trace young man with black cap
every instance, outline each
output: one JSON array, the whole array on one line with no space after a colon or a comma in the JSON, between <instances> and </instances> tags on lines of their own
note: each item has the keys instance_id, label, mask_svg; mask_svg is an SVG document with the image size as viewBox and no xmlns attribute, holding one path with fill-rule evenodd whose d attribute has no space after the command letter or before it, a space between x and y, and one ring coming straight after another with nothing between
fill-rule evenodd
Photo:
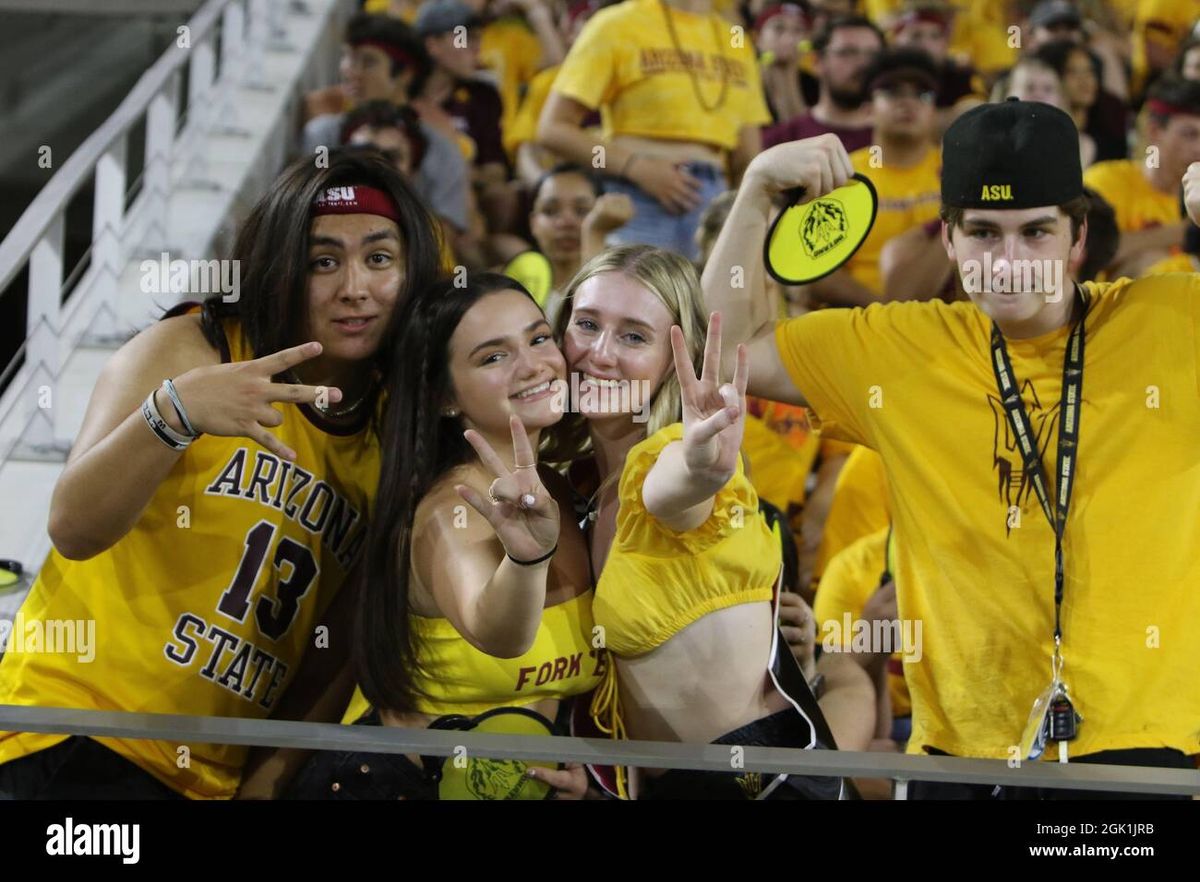
<instances>
[{"instance_id":1,"label":"young man with black cap","mask_svg":"<svg viewBox=\"0 0 1200 882\"><path fill-rule=\"evenodd\" d=\"M751 394L812 408L825 435L869 445L886 464L895 536L899 616L923 623L923 655L905 669L914 705L910 751L1023 761L1044 753L1076 761L1187 768L1200 749L1200 592L1200 557L1193 551L1200 514L1200 385L1200 276L1181 274L1107 284L1059 285L1055 268L1078 256L1087 235L1076 129L1068 114L1046 105L1014 101L972 109L957 120L943 138L942 239L963 278L971 302L908 302L820 312L776 323L762 294L761 251L773 195L798 186L818 198L845 182L852 171L846 151L830 136L779 146L752 163L703 277L708 306L723 313L726 353L748 340ZM1185 176L1189 213L1200 213L1199 164ZM937 795L988 798L995 789L946 784Z\"/></svg>"}]
</instances>

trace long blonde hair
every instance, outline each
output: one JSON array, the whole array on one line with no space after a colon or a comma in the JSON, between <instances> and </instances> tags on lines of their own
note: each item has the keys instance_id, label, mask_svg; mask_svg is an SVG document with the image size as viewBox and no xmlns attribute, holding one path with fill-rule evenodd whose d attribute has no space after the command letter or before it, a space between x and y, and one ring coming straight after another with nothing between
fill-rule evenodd
<instances>
[{"instance_id":1,"label":"long blonde hair","mask_svg":"<svg viewBox=\"0 0 1200 882\"><path fill-rule=\"evenodd\" d=\"M571 317L574 296L584 282L603 273L618 272L641 284L667 308L674 324L680 325L693 368L699 376L702 367L704 346L708 328L707 314L704 310L699 279L692 264L677 253L647 245L626 245L607 250L595 256L578 271L566 288L561 305L554 320L554 336L561 346ZM568 413L563 420L550 430L550 440L542 455L548 461L567 462L590 449L586 421L579 413ZM682 419L682 401L678 376L671 367L653 396L646 425L647 436Z\"/></svg>"}]
</instances>

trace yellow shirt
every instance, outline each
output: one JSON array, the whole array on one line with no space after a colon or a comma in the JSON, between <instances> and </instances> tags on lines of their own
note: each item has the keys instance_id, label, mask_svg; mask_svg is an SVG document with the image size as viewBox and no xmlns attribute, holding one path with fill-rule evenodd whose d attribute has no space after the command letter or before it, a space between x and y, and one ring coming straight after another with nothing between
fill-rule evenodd
<instances>
[{"instance_id":1,"label":"yellow shirt","mask_svg":"<svg viewBox=\"0 0 1200 882\"><path fill-rule=\"evenodd\" d=\"M1009 67L1017 60L1019 49L1009 45L1008 27L1013 23L1007 20L1004 5L990 0L954 0L951 4L956 10L948 47L949 54L971 63L977 69L985 72L996 71ZM900 0L865 0L863 7L866 15L886 32L905 3Z\"/></svg>"},{"instance_id":2,"label":"yellow shirt","mask_svg":"<svg viewBox=\"0 0 1200 882\"><path fill-rule=\"evenodd\" d=\"M530 82L524 96L521 100L517 109L503 131L503 141L505 149L511 156L520 145L534 141L539 118L559 69L557 65L545 69L537 73Z\"/></svg>"},{"instance_id":3,"label":"yellow shirt","mask_svg":"<svg viewBox=\"0 0 1200 882\"><path fill-rule=\"evenodd\" d=\"M379 473L379 444L370 428L342 436L319 430L297 406L277 407L285 422L270 431L299 455L295 463L282 461L249 439L206 435L193 442L155 492L134 528L112 547L85 561L71 561L52 550L18 616L28 634L53 621L94 621L94 658L87 662L72 654L10 650L0 663L0 704L11 704L262 719L271 713L313 639L313 631L362 549ZM247 746L188 743L189 755L179 754L177 743L121 738L95 739L190 798L230 798L237 789ZM0 764L55 745L68 735L0 733ZM253 358L235 322L225 322L233 362Z\"/></svg>"},{"instance_id":4,"label":"yellow shirt","mask_svg":"<svg viewBox=\"0 0 1200 882\"><path fill-rule=\"evenodd\" d=\"M1200 261L1193 255L1182 252L1162 259L1156 262L1143 271L1142 276L1151 276L1182 272L1200 272Z\"/></svg>"},{"instance_id":5,"label":"yellow shirt","mask_svg":"<svg viewBox=\"0 0 1200 882\"><path fill-rule=\"evenodd\" d=\"M734 476L715 496L713 512L705 523L691 531L677 532L663 525L647 511L641 497L645 479L666 445L682 438L682 422L665 427L637 445L628 453L620 480L616 535L597 585L593 607L595 623L603 629L604 645L617 656L635 657L651 651L706 614L739 604L771 601L782 563L781 546L758 509L758 500L740 461Z\"/></svg>"},{"instance_id":6,"label":"yellow shirt","mask_svg":"<svg viewBox=\"0 0 1200 882\"><path fill-rule=\"evenodd\" d=\"M777 325L776 337L783 362L829 432L874 447L885 461L896 534L896 574L900 617L923 622L923 657L905 668L914 709L910 753L933 747L958 755L1006 758L1019 742L1034 699L1049 683L1053 626L1053 533L1025 477L1000 404L990 360L990 323L973 303L878 303L865 309L825 310ZM1065 537L1065 597L1063 607L1065 678L1084 721L1069 753L1076 756L1114 749L1173 748L1189 754L1200 752L1200 591L1200 555L1196 554L1196 524L1200 522L1200 463L1195 440L1200 433L1200 275L1184 274L1084 286L1090 294L1080 421L1080 455ZM1034 339L1009 342L1008 349L1049 475L1053 475L1063 361L1069 327Z\"/></svg>"},{"instance_id":7,"label":"yellow shirt","mask_svg":"<svg viewBox=\"0 0 1200 882\"><path fill-rule=\"evenodd\" d=\"M813 609L818 628L817 639L821 643L827 636L841 634L843 646L850 644L850 635L844 625L846 614L853 621L858 620L867 601L879 586L880 578L886 567L886 549L889 530L885 528L859 538L833 557L821 578L815 597ZM894 717L911 715L911 704L903 670L903 654L895 651L888 660L888 691Z\"/></svg>"},{"instance_id":8,"label":"yellow shirt","mask_svg":"<svg viewBox=\"0 0 1200 882\"><path fill-rule=\"evenodd\" d=\"M1154 188L1143 174L1141 163L1130 160L1112 160L1094 164L1085 171L1083 177L1084 184L1104 197L1113 207L1120 232L1134 232L1161 225L1176 223L1183 219L1178 193L1164 193Z\"/></svg>"},{"instance_id":9,"label":"yellow shirt","mask_svg":"<svg viewBox=\"0 0 1200 882\"><path fill-rule=\"evenodd\" d=\"M813 574L819 578L837 554L859 539L887 527L890 521L887 493L887 476L879 454L865 446L855 446L838 474L831 506L825 522Z\"/></svg>"},{"instance_id":10,"label":"yellow shirt","mask_svg":"<svg viewBox=\"0 0 1200 882\"><path fill-rule=\"evenodd\" d=\"M867 287L878 297L883 297L883 281L879 267L879 257L885 243L892 238L938 217L941 189L940 174L941 152L931 147L918 164L909 168L889 167L887 154L880 155L881 167L872 167L873 148L868 147L850 153L850 158L855 171L869 177L876 190L879 203L876 217L868 237L845 266L853 279Z\"/></svg>"},{"instance_id":11,"label":"yellow shirt","mask_svg":"<svg viewBox=\"0 0 1200 882\"><path fill-rule=\"evenodd\" d=\"M415 711L435 715L453 714L476 715L498 708L526 706L544 699L562 699L592 691L601 680L606 659L604 652L593 647L592 591L545 609L531 649L517 658L499 658L486 654L467 641L448 619L410 615L420 666L414 673ZM357 689L342 722L352 724L369 709L369 703Z\"/></svg>"},{"instance_id":12,"label":"yellow shirt","mask_svg":"<svg viewBox=\"0 0 1200 882\"><path fill-rule=\"evenodd\" d=\"M396 12L393 11L393 0L364 0L362 11L369 14L378 15L393 15L411 25L415 20L419 5L419 0L412 0Z\"/></svg>"},{"instance_id":13,"label":"yellow shirt","mask_svg":"<svg viewBox=\"0 0 1200 882\"><path fill-rule=\"evenodd\" d=\"M530 82L515 114L503 133L503 142L505 150L514 158L520 145L535 141L539 119L559 70L560 66L556 65L538 72ZM558 161L554 154L549 154L545 170L550 170ZM598 127L594 126L585 130L595 133L598 139L603 135Z\"/></svg>"},{"instance_id":14,"label":"yellow shirt","mask_svg":"<svg viewBox=\"0 0 1200 882\"><path fill-rule=\"evenodd\" d=\"M629 135L704 143L731 151L737 144L739 131L746 126L761 126L770 122L751 41L746 39L733 49L729 22L716 14L699 15L668 8L680 50L675 49L659 0L629 0L598 11L586 24L561 67L552 89L602 113L604 136Z\"/></svg>"},{"instance_id":15,"label":"yellow shirt","mask_svg":"<svg viewBox=\"0 0 1200 882\"><path fill-rule=\"evenodd\" d=\"M985 73L995 72L1012 66L1018 60L1020 41L1010 34L1008 29L1016 24L1009 20L1004 5L990 0L955 0L954 4L958 9L948 49L950 54L970 63L978 70ZM1018 46L1009 45L1016 40Z\"/></svg>"},{"instance_id":16,"label":"yellow shirt","mask_svg":"<svg viewBox=\"0 0 1200 882\"><path fill-rule=\"evenodd\" d=\"M1131 90L1136 94L1144 88L1149 71L1149 62L1147 54L1147 43L1151 42L1166 48L1168 55L1173 55L1186 38L1194 22L1200 18L1200 2L1196 0L1138 0L1133 22L1131 67L1132 71Z\"/></svg>"},{"instance_id":17,"label":"yellow shirt","mask_svg":"<svg viewBox=\"0 0 1200 882\"><path fill-rule=\"evenodd\" d=\"M540 41L524 19L513 16L507 16L489 23L483 29L480 39L480 60L483 65L495 72L502 103L501 131L506 132L516 114L520 104L522 91L538 71L543 53Z\"/></svg>"}]
</instances>

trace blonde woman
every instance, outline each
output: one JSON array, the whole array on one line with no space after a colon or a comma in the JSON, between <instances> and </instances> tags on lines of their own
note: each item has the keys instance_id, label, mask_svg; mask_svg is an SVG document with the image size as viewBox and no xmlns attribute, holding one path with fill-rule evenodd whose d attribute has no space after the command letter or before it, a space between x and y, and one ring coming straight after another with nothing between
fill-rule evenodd
<instances>
[{"instance_id":1,"label":"blonde woman","mask_svg":"<svg viewBox=\"0 0 1200 882\"><path fill-rule=\"evenodd\" d=\"M770 668L777 644L773 601L781 563L779 544L763 518L739 453L746 412L747 361L741 348L733 380L721 383L719 316L704 318L695 270L681 256L647 246L626 246L601 254L583 267L568 288L556 328L577 395L551 458L590 449L591 457L577 459L572 477L578 492L588 497L588 544L596 587L593 615L613 661L591 710L598 727L620 738L818 748L819 710L806 711L782 690ZM618 793L635 798L837 798L841 788L838 779L646 769L617 778Z\"/></svg>"}]
</instances>

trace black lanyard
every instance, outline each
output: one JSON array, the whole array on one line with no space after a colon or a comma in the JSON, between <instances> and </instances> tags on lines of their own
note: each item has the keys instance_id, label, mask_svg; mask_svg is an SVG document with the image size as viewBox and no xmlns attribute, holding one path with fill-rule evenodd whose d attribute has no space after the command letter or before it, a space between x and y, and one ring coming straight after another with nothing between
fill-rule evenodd
<instances>
[{"instance_id":1,"label":"black lanyard","mask_svg":"<svg viewBox=\"0 0 1200 882\"><path fill-rule=\"evenodd\" d=\"M1057 452L1058 493L1055 506L1051 504L1037 442L1021 398L1019 384L1012 367L1002 335L993 321L991 340L992 362L1002 403L1015 435L1023 463L1024 473L1032 483L1048 521L1055 532L1055 646L1061 643L1061 608L1064 584L1064 569L1062 545L1078 457L1079 421L1084 362L1085 323L1088 307L1088 298L1081 288L1075 289L1083 304L1083 313L1071 332L1064 359Z\"/></svg>"}]
</instances>

